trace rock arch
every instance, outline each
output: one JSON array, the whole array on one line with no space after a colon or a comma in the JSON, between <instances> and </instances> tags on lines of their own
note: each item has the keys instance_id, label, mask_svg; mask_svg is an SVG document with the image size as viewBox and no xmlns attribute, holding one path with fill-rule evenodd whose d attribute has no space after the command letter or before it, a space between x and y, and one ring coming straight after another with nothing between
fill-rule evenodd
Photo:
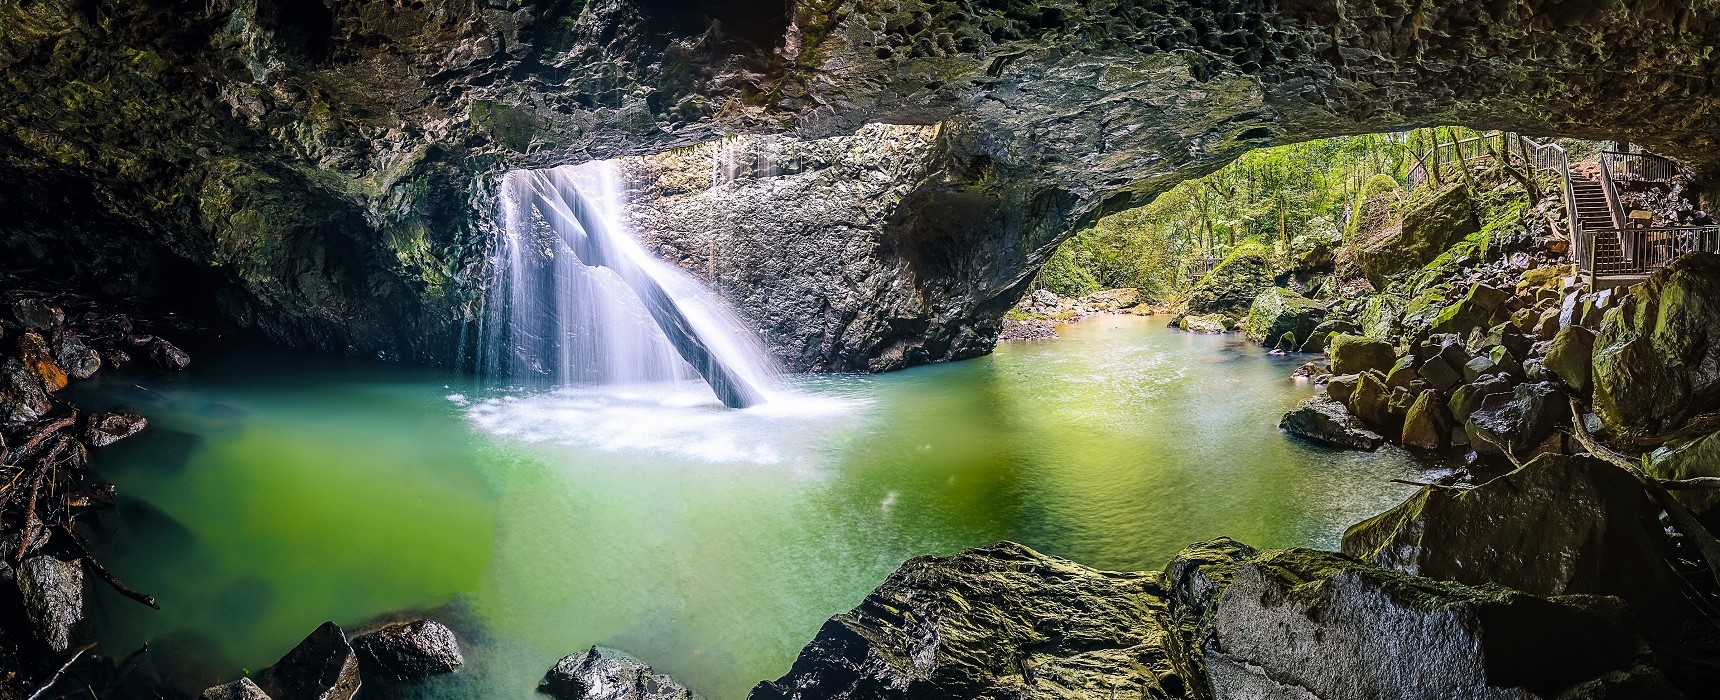
<instances>
[{"instance_id":1,"label":"rock arch","mask_svg":"<svg viewBox=\"0 0 1720 700\"><path fill-rule=\"evenodd\" d=\"M487 228L483 213L501 169L664 151L734 133L850 138L866 124L943 125L918 180L888 222L871 273L904 275L892 316L811 322L789 330L809 343L845 349L795 361L803 366L884 368L984 351L987 326L1058 240L1102 211L1146 201L1177 180L1211 171L1247 149L1316 137L1438 123L1637 141L1705 167L1715 163L1718 7L1693 0L1455 0L1439 3L1398 0L903 0L797 1L751 25L744 9L773 3L701 4L668 22L669 4L636 0L360 0L286 15L258 0L162 3L124 0L104 4L12 3L0 9L0 205L19 214L0 226L3 253L26 266L111 282L143 252L213 270L224 311L283 340L355 352L449 362L481 281ZM136 291L160 293L164 282L133 274Z\"/></svg>"}]
</instances>

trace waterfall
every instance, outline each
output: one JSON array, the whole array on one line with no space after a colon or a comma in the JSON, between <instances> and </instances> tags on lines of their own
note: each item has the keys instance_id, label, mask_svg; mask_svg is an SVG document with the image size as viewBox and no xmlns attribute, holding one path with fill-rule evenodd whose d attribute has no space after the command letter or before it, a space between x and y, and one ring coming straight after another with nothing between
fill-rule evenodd
<instances>
[{"instance_id":1,"label":"waterfall","mask_svg":"<svg viewBox=\"0 0 1720 700\"><path fill-rule=\"evenodd\" d=\"M625 201L614 160L543 170L519 170L505 175L498 215L505 231L494 255L484 317L485 355L480 362L485 372L515 380L547 381L559 385L635 385L703 379L726 406L745 407L762 403L777 371L757 339L702 285L684 272L650 255L630 234L622 218Z\"/></svg>"}]
</instances>

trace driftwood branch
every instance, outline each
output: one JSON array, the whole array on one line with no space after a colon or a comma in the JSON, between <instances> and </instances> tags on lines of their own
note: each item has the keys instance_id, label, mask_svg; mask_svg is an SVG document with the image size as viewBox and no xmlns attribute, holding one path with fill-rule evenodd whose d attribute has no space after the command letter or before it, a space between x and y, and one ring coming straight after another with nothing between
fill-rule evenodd
<instances>
[{"instance_id":1,"label":"driftwood branch","mask_svg":"<svg viewBox=\"0 0 1720 700\"><path fill-rule=\"evenodd\" d=\"M1720 489L1720 477L1694 477L1686 479L1655 479L1659 485L1669 490L1697 490Z\"/></svg>"},{"instance_id":2,"label":"driftwood branch","mask_svg":"<svg viewBox=\"0 0 1720 700\"><path fill-rule=\"evenodd\" d=\"M113 575L90 551L70 527L62 527L61 530L95 574L117 592L124 596L149 607L159 610L160 606L152 596L131 589Z\"/></svg>"},{"instance_id":3,"label":"driftwood branch","mask_svg":"<svg viewBox=\"0 0 1720 700\"><path fill-rule=\"evenodd\" d=\"M1474 487L1443 484L1419 481L1397 478L1388 479L1389 482L1421 487L1426 487L1446 489L1458 491L1467 491Z\"/></svg>"},{"instance_id":4,"label":"driftwood branch","mask_svg":"<svg viewBox=\"0 0 1720 700\"><path fill-rule=\"evenodd\" d=\"M78 659L85 653L97 645L94 643L89 643L74 650L68 657L43 684L28 696L28 700L39 700L44 697L47 692Z\"/></svg>"},{"instance_id":5,"label":"driftwood branch","mask_svg":"<svg viewBox=\"0 0 1720 700\"><path fill-rule=\"evenodd\" d=\"M1640 437L1633 440L1634 445L1644 447L1652 447L1683 438L1710 433L1720 430L1720 412L1713 412L1698 415L1686 421L1684 425L1674 430L1652 436Z\"/></svg>"},{"instance_id":6,"label":"driftwood branch","mask_svg":"<svg viewBox=\"0 0 1720 700\"><path fill-rule=\"evenodd\" d=\"M1716 582L1720 584L1720 541L1703 526L1696 516L1655 479L1649 476L1629 458L1596 442L1583 424L1581 411L1574 397L1570 402L1573 434L1590 453L1601 459L1619 467L1638 479L1645 489L1668 515L1676 529L1687 537L1699 552Z\"/></svg>"}]
</instances>

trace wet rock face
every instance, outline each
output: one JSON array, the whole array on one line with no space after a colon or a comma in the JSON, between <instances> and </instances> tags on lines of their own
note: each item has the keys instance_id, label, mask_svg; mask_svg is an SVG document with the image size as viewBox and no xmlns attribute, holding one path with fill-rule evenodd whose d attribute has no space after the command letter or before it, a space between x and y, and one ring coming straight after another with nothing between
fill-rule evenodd
<instances>
[{"instance_id":1,"label":"wet rock face","mask_svg":"<svg viewBox=\"0 0 1720 700\"><path fill-rule=\"evenodd\" d=\"M1472 587L1381 569L1338 554L1301 549L1262 551L1223 538L1186 547L1161 572L1125 574L1093 570L1007 542L946 557L911 559L854 610L829 620L784 677L755 687L750 700L833 698L1101 698L1135 696L1152 700L1317 698L1335 700L1556 697L1567 688L1587 683L1601 690L1664 681L1653 669L1633 669L1636 640L1614 623L1618 611L1599 599L1544 599L1493 585Z\"/></svg>"},{"instance_id":2,"label":"wet rock face","mask_svg":"<svg viewBox=\"0 0 1720 700\"><path fill-rule=\"evenodd\" d=\"M698 696L667 676L654 673L649 666L619 651L595 646L585 653L569 655L558 662L539 684L538 692L558 700L698 700Z\"/></svg>"},{"instance_id":3,"label":"wet rock face","mask_svg":"<svg viewBox=\"0 0 1720 700\"><path fill-rule=\"evenodd\" d=\"M820 371L883 371L922 363L971 357L991 351L1005 310L1016 301L1048 239L998 234L1023 225L981 194L988 184L971 170L973 157L954 128L868 125L854 135L804 142L784 137L745 137L624 161L633 229L657 254L704 278L735 306L790 369Z\"/></svg>"},{"instance_id":4,"label":"wet rock face","mask_svg":"<svg viewBox=\"0 0 1720 700\"><path fill-rule=\"evenodd\" d=\"M358 657L361 668L366 672L402 681L419 679L456 670L464 663L457 641L452 631L440 623L429 620L417 620L391 625L360 635L352 640L352 646Z\"/></svg>"},{"instance_id":5,"label":"wet rock face","mask_svg":"<svg viewBox=\"0 0 1720 700\"><path fill-rule=\"evenodd\" d=\"M1428 486L1397 507L1350 528L1343 538L1343 553L1395 570L1470 584L1496 583L1541 596L1585 594L1620 596L1642 613L1663 616L1684 612L1677 574L1665 564L1672 547L1657 517L1660 509L1635 479L1616 466L1588 458L1543 454L1516 471L1466 491Z\"/></svg>"},{"instance_id":6,"label":"wet rock face","mask_svg":"<svg viewBox=\"0 0 1720 700\"><path fill-rule=\"evenodd\" d=\"M869 270L898 271L904 259L917 269L873 327L838 333L823 356L833 363L898 362L933 360L985 346L998 318L1056 241L1105 211L1145 201L1180 178L1208 171L1250 147L1438 120L1639 141L1665 153L1713 156L1715 56L1700 43L1714 32L1720 9L1656 4L1442 3L1405 25L1398 10L1366 1L1237 6L1202 2L1102 5L1064 0L1034 2L684 3L344 2L316 12L279 12L276 4L225 0L169 8L143 0L117 0L92 15L73 2L0 6L0 193L9 215L0 228L4 255L54 275L165 298L215 299L222 314L285 341L356 353L447 361L479 295L495 177L503 169L657 152L735 132L790 132L805 139L851 134L866 123L943 124L960 131L951 179L903 200ZM837 323L822 315L772 333L821 339ZM864 250L878 232L863 225L850 238ZM784 298L805 297L806 280L791 281Z\"/></svg>"},{"instance_id":7,"label":"wet rock face","mask_svg":"<svg viewBox=\"0 0 1720 700\"><path fill-rule=\"evenodd\" d=\"M1393 698L1436 700L1448 698L1522 698L1525 691L1547 697L1593 675L1628 666L1632 661L1632 643L1601 615L1497 587L1473 588L1443 584L1359 565L1339 555L1302 550L1265 553L1240 564L1214 600L1200 644L1213 695L1220 698L1318 698L1322 700Z\"/></svg>"},{"instance_id":8,"label":"wet rock face","mask_svg":"<svg viewBox=\"0 0 1720 700\"><path fill-rule=\"evenodd\" d=\"M82 566L77 562L66 562L50 556L42 555L25 560L17 569L16 580L23 598L26 616L37 637L54 653L64 652L71 646L75 629L84 618L85 585Z\"/></svg>"},{"instance_id":9,"label":"wet rock face","mask_svg":"<svg viewBox=\"0 0 1720 700\"><path fill-rule=\"evenodd\" d=\"M1099 572L1009 542L942 558L924 557L909 560L854 610L830 619L783 677L759 684L748 697L752 700L1025 697L1105 697L1110 688L1125 688L1148 697L1181 697L1184 686L1162 645L1165 632L1153 613L1164 606L1159 580L1155 575Z\"/></svg>"}]
</instances>

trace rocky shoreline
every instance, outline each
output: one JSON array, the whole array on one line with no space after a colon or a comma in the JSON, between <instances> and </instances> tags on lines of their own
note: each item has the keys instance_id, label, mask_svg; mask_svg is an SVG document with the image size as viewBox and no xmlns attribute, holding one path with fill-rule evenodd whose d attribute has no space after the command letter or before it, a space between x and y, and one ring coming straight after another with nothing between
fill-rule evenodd
<instances>
[{"instance_id":1,"label":"rocky shoreline","mask_svg":"<svg viewBox=\"0 0 1720 700\"><path fill-rule=\"evenodd\" d=\"M0 678L0 697L40 696L80 657L90 650L86 597L91 586L105 585L141 605L156 606L153 597L131 589L96 559L80 526L86 516L114 505L115 489L90 470L91 452L146 429L146 418L125 413L84 411L66 401L61 392L72 382L88 379L99 372L184 370L191 358L163 335L187 337L203 330L172 315L114 312L115 306L143 308L133 303L112 304L73 293L26 288L0 275L0 280L0 329L0 538L0 668L10 671Z\"/></svg>"}]
</instances>

